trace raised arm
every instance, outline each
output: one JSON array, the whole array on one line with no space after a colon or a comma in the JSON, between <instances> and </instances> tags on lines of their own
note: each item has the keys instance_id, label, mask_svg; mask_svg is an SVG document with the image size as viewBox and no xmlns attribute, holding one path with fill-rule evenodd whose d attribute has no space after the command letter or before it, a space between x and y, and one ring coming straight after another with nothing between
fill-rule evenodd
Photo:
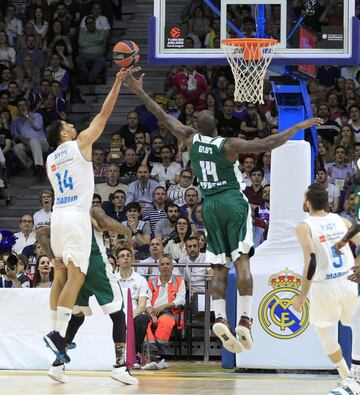
<instances>
[{"instance_id":1,"label":"raised arm","mask_svg":"<svg viewBox=\"0 0 360 395\"><path fill-rule=\"evenodd\" d=\"M82 152L85 153L87 159L91 158L92 145L101 135L110 116L112 112L120 91L121 86L125 77L129 74L130 70L121 69L117 74L113 85L102 106L100 113L96 115L90 124L89 127L79 134L77 141ZM139 68L134 69L139 71Z\"/></svg>"},{"instance_id":2,"label":"raised arm","mask_svg":"<svg viewBox=\"0 0 360 395\"><path fill-rule=\"evenodd\" d=\"M189 147L191 144L193 135L197 132L193 128L182 124L182 123L172 116L166 113L158 103L154 100L144 91L143 86L143 80L144 74L141 75L139 79L136 79L133 74L135 72L131 69L130 75L125 79L125 83L128 88L132 92L137 95L151 113L161 122L166 125L167 129L179 140L181 141Z\"/></svg>"},{"instance_id":3,"label":"raised arm","mask_svg":"<svg viewBox=\"0 0 360 395\"><path fill-rule=\"evenodd\" d=\"M90 213L100 227L104 231L112 231L127 237L128 242L131 242L132 235L131 230L126 227L120 223L116 220L106 215L104 210L99 207L92 207Z\"/></svg>"},{"instance_id":4,"label":"raised arm","mask_svg":"<svg viewBox=\"0 0 360 395\"><path fill-rule=\"evenodd\" d=\"M224 148L224 154L229 155L236 155L236 156L240 153L259 153L268 151L276 148L284 144L300 130L308 128L314 125L317 126L323 123L323 120L320 118L311 118L300 123L296 124L285 130L276 134L267 137L262 139L253 140L249 141L238 138L231 138L225 143Z\"/></svg>"},{"instance_id":5,"label":"raised arm","mask_svg":"<svg viewBox=\"0 0 360 395\"><path fill-rule=\"evenodd\" d=\"M311 285L311 282L316 270L316 259L315 250L310 230L307 224L301 222L296 229L296 234L299 241L302 247L304 256L304 269L303 273L301 290L301 294L297 296L295 301L293 303L293 308L297 311L301 311L302 305L304 304Z\"/></svg>"}]
</instances>

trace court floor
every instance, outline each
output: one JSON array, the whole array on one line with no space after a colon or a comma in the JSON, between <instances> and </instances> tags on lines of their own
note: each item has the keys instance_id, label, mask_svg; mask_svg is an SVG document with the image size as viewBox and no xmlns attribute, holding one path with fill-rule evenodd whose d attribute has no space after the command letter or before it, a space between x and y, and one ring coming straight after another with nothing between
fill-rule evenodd
<instances>
[{"instance_id":1,"label":"court floor","mask_svg":"<svg viewBox=\"0 0 360 395\"><path fill-rule=\"evenodd\" d=\"M199 370L168 369L164 371L145 371L135 372L141 383L137 386L125 386L109 378L107 372L67 372L69 382L65 384L55 383L47 377L45 371L0 371L0 395L7 395L55 395L59 394L70 395L90 395L129 394L136 395L140 394L155 395L163 394L190 395L200 394L229 395L237 394L256 395L300 395L309 394L314 395L327 394L329 390L336 386L335 376L321 375L285 375L263 374L242 374L224 371L220 369L206 371L206 367L202 366Z\"/></svg>"}]
</instances>

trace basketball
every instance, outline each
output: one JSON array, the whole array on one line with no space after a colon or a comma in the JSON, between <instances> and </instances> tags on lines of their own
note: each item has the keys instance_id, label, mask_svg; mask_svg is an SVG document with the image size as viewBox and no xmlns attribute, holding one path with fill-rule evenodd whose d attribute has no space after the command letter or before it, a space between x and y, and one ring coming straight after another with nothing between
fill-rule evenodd
<instances>
[{"instance_id":1,"label":"basketball","mask_svg":"<svg viewBox=\"0 0 360 395\"><path fill-rule=\"evenodd\" d=\"M138 62L140 58L138 45L132 41L128 40L123 41L119 42L114 46L113 51L113 58L116 64L123 68L128 68L134 65Z\"/></svg>"}]
</instances>

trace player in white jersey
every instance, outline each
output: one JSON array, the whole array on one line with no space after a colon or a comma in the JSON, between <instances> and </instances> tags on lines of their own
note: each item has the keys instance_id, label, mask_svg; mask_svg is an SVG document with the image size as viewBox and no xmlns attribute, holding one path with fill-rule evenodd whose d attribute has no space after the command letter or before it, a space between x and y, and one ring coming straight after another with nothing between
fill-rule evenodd
<instances>
[{"instance_id":1,"label":"player in white jersey","mask_svg":"<svg viewBox=\"0 0 360 395\"><path fill-rule=\"evenodd\" d=\"M89 213L91 207L94 188L94 179L92 163L92 146L102 133L115 105L124 78L129 74L129 70L121 69L117 74L113 85L103 104L101 111L84 131L78 135L73 125L62 121L56 121L50 125L48 133L50 145L57 149L47 157L47 172L55 195L51 226L51 247L55 256L55 276L51 292L50 303L52 322L52 331L43 339L61 361L68 363L69 359L65 350L65 336L73 307L87 271L91 246L91 225ZM63 261L67 270L62 265Z\"/></svg>"},{"instance_id":2,"label":"player in white jersey","mask_svg":"<svg viewBox=\"0 0 360 395\"><path fill-rule=\"evenodd\" d=\"M310 302L310 321L314 326L325 351L336 367L343 380L348 376L349 370L343 357L341 348L335 335L338 322L341 321L343 325L350 326L352 317L357 303L357 288L355 284L349 281L347 277L354 263L354 259L349 246L344 247L342 256L335 252L335 245L346 233L351 226L350 222L336 214L326 213L328 198L326 190L318 184L311 184L305 193L304 204L304 211L309 212L310 216L304 219L296 228L296 233L299 241L302 246L304 255L304 270L301 293L293 303L293 308L297 311L301 311L302 307L306 300L308 293ZM360 243L360 237L354 237L354 241Z\"/></svg>"}]
</instances>

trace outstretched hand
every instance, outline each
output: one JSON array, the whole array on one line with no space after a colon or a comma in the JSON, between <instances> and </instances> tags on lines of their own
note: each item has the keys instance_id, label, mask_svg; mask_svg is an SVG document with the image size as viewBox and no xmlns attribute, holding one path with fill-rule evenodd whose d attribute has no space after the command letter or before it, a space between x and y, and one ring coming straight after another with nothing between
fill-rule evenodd
<instances>
[{"instance_id":1,"label":"outstretched hand","mask_svg":"<svg viewBox=\"0 0 360 395\"><path fill-rule=\"evenodd\" d=\"M133 73L137 72L141 70L141 67L137 67L131 66L131 67L127 69L123 68L122 67L118 73L117 71L116 78L118 80L119 80L123 81L130 76L132 72Z\"/></svg>"},{"instance_id":2,"label":"outstretched hand","mask_svg":"<svg viewBox=\"0 0 360 395\"><path fill-rule=\"evenodd\" d=\"M135 75L133 74L140 70L131 69L129 70L129 74L126 78L124 82L125 82L125 86L127 86L130 91L136 94L138 92L143 91L143 79L145 74L143 72L137 80L134 76Z\"/></svg>"},{"instance_id":3,"label":"outstretched hand","mask_svg":"<svg viewBox=\"0 0 360 395\"><path fill-rule=\"evenodd\" d=\"M312 126L319 126L323 124L324 123L323 119L322 119L318 117L313 117L315 118L311 118L297 124L297 125L300 129L304 129L308 128Z\"/></svg>"}]
</instances>

